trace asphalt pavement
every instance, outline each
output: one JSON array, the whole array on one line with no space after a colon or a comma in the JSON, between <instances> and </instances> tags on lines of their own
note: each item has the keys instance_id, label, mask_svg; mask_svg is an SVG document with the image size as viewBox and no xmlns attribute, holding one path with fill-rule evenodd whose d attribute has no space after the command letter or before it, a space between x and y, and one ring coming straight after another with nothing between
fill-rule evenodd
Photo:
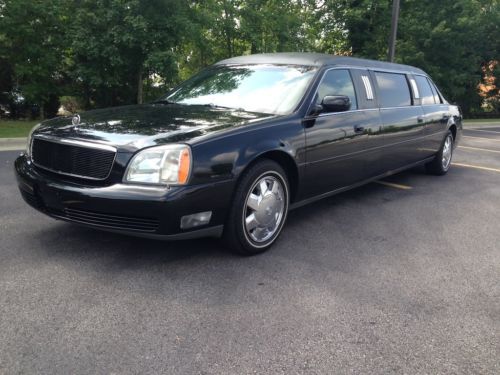
<instances>
[{"instance_id":1,"label":"asphalt pavement","mask_svg":"<svg viewBox=\"0 0 500 375\"><path fill-rule=\"evenodd\" d=\"M290 212L282 237L268 253L246 259L226 252L215 239L184 242L159 242L101 232L53 220L25 205L18 193L11 165L18 152L0 152L0 374L404 374L500 374L500 126L466 131L449 173L444 177L428 176L421 167Z\"/></svg>"}]
</instances>

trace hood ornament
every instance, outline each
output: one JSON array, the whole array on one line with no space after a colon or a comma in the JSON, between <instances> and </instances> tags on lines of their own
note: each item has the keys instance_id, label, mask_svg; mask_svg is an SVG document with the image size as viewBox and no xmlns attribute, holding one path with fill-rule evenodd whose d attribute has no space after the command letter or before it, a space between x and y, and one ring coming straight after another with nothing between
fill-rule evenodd
<instances>
[{"instance_id":1,"label":"hood ornament","mask_svg":"<svg viewBox=\"0 0 500 375\"><path fill-rule=\"evenodd\" d=\"M80 116L77 114L75 114L72 118L72 123L75 127L76 126L80 124Z\"/></svg>"}]
</instances>

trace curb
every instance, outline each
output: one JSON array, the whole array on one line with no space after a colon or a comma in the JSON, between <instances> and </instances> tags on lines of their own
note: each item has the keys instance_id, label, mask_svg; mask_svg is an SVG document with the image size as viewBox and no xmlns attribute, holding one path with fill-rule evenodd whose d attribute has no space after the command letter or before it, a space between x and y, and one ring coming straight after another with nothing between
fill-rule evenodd
<instances>
[{"instance_id":1,"label":"curb","mask_svg":"<svg viewBox=\"0 0 500 375\"><path fill-rule=\"evenodd\" d=\"M0 151L11 151L24 150L26 146L27 138L22 137L24 138L0 138Z\"/></svg>"}]
</instances>

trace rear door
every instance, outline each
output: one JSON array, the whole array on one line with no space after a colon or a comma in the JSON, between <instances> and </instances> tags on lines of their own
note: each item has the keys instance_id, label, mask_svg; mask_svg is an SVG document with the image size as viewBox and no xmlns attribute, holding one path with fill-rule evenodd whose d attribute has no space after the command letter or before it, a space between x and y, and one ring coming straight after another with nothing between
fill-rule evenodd
<instances>
[{"instance_id":1,"label":"rear door","mask_svg":"<svg viewBox=\"0 0 500 375\"><path fill-rule=\"evenodd\" d=\"M413 78L418 88L420 98L420 102L425 118L424 138L422 150L423 157L430 157L438 151L444 138L444 133L447 128L447 123L450 116L448 104L444 102L443 98L439 94L433 83L426 76L420 75L414 75Z\"/></svg>"},{"instance_id":2,"label":"rear door","mask_svg":"<svg viewBox=\"0 0 500 375\"><path fill-rule=\"evenodd\" d=\"M306 182L307 186L305 190L307 195L316 195L349 186L367 178L378 163L372 156L371 150L381 145L381 124L378 112L374 100L372 85L367 72L362 72L345 68L332 68L325 72L315 94L311 108L319 104L325 96L334 95L347 95L351 100L351 107L349 111L332 113L324 112L307 115L304 120L306 136ZM366 90L361 78L363 74L368 80L369 91Z\"/></svg>"},{"instance_id":3,"label":"rear door","mask_svg":"<svg viewBox=\"0 0 500 375\"><path fill-rule=\"evenodd\" d=\"M424 135L424 113L421 106L414 100L407 75L403 73L372 71L372 75L376 84L376 90L379 103L381 120L383 125L384 147L381 156L382 167L385 171L394 170L421 160L421 155L422 139Z\"/></svg>"}]
</instances>

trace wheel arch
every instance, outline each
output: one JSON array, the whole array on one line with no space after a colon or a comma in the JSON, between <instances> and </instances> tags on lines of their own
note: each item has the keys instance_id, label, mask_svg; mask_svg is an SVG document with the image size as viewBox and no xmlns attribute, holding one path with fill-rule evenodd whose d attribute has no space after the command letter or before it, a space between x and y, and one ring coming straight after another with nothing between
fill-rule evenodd
<instances>
[{"instance_id":1,"label":"wheel arch","mask_svg":"<svg viewBox=\"0 0 500 375\"><path fill-rule=\"evenodd\" d=\"M288 152L283 149L271 149L269 150L263 151L257 154L242 167L240 172L238 173L236 185L239 184L242 177L247 170L257 163L263 160L272 160L281 166L284 170L287 176L290 192L290 203L294 202L297 197L299 182L299 168L293 156Z\"/></svg>"},{"instance_id":2,"label":"wheel arch","mask_svg":"<svg viewBox=\"0 0 500 375\"><path fill-rule=\"evenodd\" d=\"M448 127L448 130L451 131L453 138L454 142L457 138L457 127L455 123L451 123Z\"/></svg>"}]
</instances>

